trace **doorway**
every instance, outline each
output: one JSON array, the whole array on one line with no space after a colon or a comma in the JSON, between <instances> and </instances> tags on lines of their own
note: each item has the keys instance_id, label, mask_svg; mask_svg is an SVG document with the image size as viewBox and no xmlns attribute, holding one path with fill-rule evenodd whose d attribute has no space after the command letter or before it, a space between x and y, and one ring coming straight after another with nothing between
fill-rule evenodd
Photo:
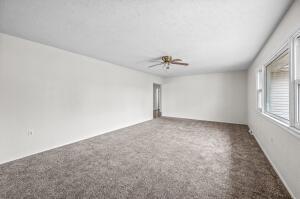
<instances>
[{"instance_id":1,"label":"doorway","mask_svg":"<svg viewBox=\"0 0 300 199\"><path fill-rule=\"evenodd\" d=\"M153 87L153 117L154 119L160 117L161 117L162 113L161 115L161 85L159 84L155 84L154 82Z\"/></svg>"}]
</instances>

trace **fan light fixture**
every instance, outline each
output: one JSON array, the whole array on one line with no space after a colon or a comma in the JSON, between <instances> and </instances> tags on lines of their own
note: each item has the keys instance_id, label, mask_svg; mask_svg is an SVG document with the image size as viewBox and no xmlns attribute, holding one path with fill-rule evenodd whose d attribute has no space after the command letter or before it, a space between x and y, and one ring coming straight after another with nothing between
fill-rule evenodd
<instances>
[{"instance_id":1,"label":"fan light fixture","mask_svg":"<svg viewBox=\"0 0 300 199\"><path fill-rule=\"evenodd\" d=\"M170 69L170 65L178 65L187 66L190 64L186 63L182 63L182 60L180 59L173 59L172 56L162 56L161 58L162 62L160 62L160 63L149 66L148 67L148 68L152 68L156 66L162 65L165 70L169 70Z\"/></svg>"}]
</instances>

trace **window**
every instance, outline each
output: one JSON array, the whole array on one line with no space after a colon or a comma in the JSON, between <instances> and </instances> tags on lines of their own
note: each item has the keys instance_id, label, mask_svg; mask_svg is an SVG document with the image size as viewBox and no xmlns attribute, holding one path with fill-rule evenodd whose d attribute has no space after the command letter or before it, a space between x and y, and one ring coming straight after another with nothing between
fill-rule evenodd
<instances>
[{"instance_id":1,"label":"window","mask_svg":"<svg viewBox=\"0 0 300 199\"><path fill-rule=\"evenodd\" d=\"M262 91L263 83L263 74L262 69L259 69L257 73L256 85L257 91L257 110L260 112L262 112L262 106L263 102L262 98L263 94L262 95L263 89Z\"/></svg>"},{"instance_id":2,"label":"window","mask_svg":"<svg viewBox=\"0 0 300 199\"><path fill-rule=\"evenodd\" d=\"M287 127L289 131L295 132L300 136L300 30L294 35L293 35L280 51L261 69L257 73L257 109L269 118L280 125Z\"/></svg>"},{"instance_id":3,"label":"window","mask_svg":"<svg viewBox=\"0 0 300 199\"><path fill-rule=\"evenodd\" d=\"M272 62L267 65L265 70L266 86L266 107L265 111L270 114L271 114L278 119L282 120L286 122L289 121L289 53L288 49L285 49L284 52L280 53Z\"/></svg>"},{"instance_id":4,"label":"window","mask_svg":"<svg viewBox=\"0 0 300 199\"><path fill-rule=\"evenodd\" d=\"M296 98L296 116L295 121L296 119L295 126L300 129L300 114L299 116L300 112L300 95L299 97L300 93L300 81L298 81L300 80L296 81L296 95L297 93Z\"/></svg>"},{"instance_id":5,"label":"window","mask_svg":"<svg viewBox=\"0 0 300 199\"><path fill-rule=\"evenodd\" d=\"M295 83L295 111L295 126L300 129L300 31L294 38L293 42L294 52L294 56L292 60L294 67L294 73L293 73L295 77L294 81Z\"/></svg>"}]
</instances>

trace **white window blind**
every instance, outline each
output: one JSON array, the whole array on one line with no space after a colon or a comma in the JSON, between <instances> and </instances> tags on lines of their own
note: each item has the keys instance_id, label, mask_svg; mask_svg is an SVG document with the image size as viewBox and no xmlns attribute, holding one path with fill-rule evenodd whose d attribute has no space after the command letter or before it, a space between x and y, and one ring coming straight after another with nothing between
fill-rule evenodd
<instances>
[{"instance_id":1,"label":"white window blind","mask_svg":"<svg viewBox=\"0 0 300 199\"><path fill-rule=\"evenodd\" d=\"M288 51L285 51L266 67L266 109L267 112L285 120L289 120L289 55Z\"/></svg>"}]
</instances>

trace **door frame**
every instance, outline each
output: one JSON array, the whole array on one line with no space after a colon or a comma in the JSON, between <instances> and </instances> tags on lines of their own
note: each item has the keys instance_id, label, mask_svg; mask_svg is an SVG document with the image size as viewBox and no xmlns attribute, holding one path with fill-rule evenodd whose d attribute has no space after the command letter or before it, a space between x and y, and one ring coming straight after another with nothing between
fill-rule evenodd
<instances>
[{"instance_id":1,"label":"door frame","mask_svg":"<svg viewBox=\"0 0 300 199\"><path fill-rule=\"evenodd\" d=\"M155 83L153 83L153 117L154 119L162 116L161 107L162 109L162 91L161 84ZM158 106L156 109L156 89L159 88L158 99L157 106Z\"/></svg>"}]
</instances>

